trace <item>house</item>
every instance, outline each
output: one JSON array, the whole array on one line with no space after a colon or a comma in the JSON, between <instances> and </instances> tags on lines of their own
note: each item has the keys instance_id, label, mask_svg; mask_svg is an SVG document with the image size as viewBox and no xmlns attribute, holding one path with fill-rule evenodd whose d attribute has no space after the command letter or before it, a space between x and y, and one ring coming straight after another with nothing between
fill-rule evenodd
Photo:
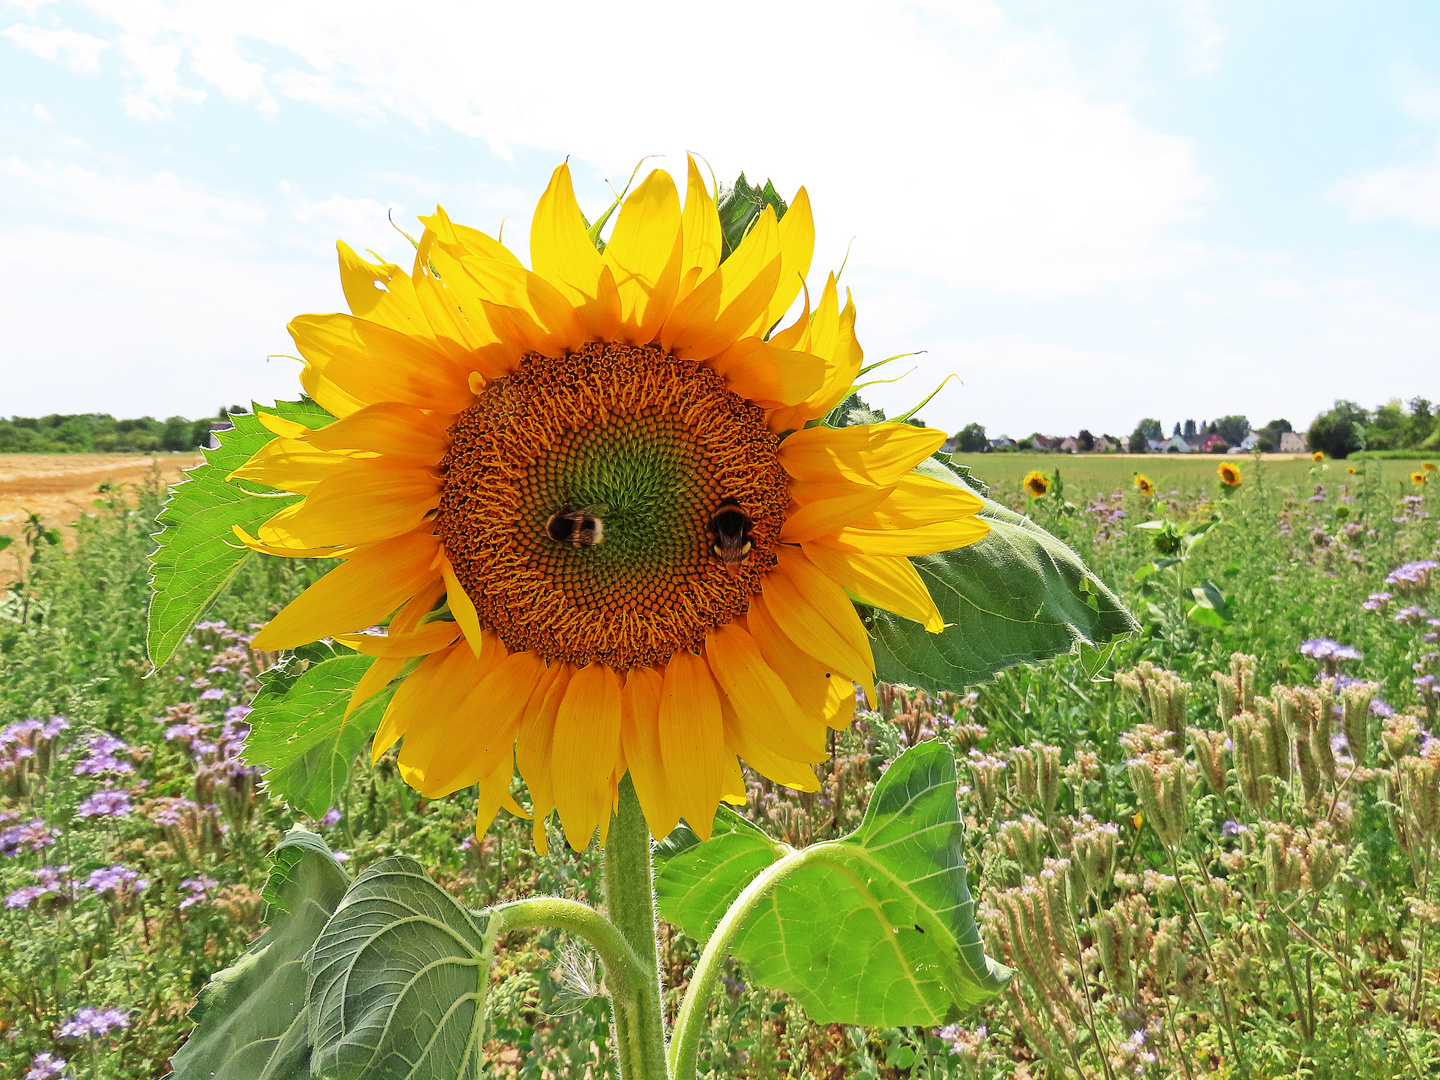
<instances>
[{"instance_id":1,"label":"house","mask_svg":"<svg viewBox=\"0 0 1440 1080\"><path fill-rule=\"evenodd\" d=\"M1217 433L1213 433L1207 437L1201 445L1200 450L1205 453L1220 452L1227 450L1229 445L1227 441Z\"/></svg>"},{"instance_id":2,"label":"house","mask_svg":"<svg viewBox=\"0 0 1440 1080\"><path fill-rule=\"evenodd\" d=\"M1079 450L1079 442L1077 438L1073 436L1066 436L1053 448L1059 452L1070 453L1077 453Z\"/></svg>"},{"instance_id":3,"label":"house","mask_svg":"<svg viewBox=\"0 0 1440 1080\"><path fill-rule=\"evenodd\" d=\"M210 421L210 434L205 445L205 449L216 449L220 446L216 433L223 431L228 431L233 429L234 425L232 421L227 420L214 420Z\"/></svg>"},{"instance_id":4,"label":"house","mask_svg":"<svg viewBox=\"0 0 1440 1080\"><path fill-rule=\"evenodd\" d=\"M1176 435L1162 444L1160 448L1162 452L1169 453L1188 453L1193 452L1193 448L1182 436Z\"/></svg>"},{"instance_id":5,"label":"house","mask_svg":"<svg viewBox=\"0 0 1440 1080\"><path fill-rule=\"evenodd\" d=\"M1164 440L1147 439L1147 452L1154 453L1162 453L1166 451L1168 446L1168 442Z\"/></svg>"},{"instance_id":6,"label":"house","mask_svg":"<svg viewBox=\"0 0 1440 1080\"><path fill-rule=\"evenodd\" d=\"M1251 431L1241 442L1237 447L1232 447L1230 452L1234 453L1245 452L1249 452L1255 449L1258 445L1260 437L1257 432Z\"/></svg>"},{"instance_id":7,"label":"house","mask_svg":"<svg viewBox=\"0 0 1440 1080\"><path fill-rule=\"evenodd\" d=\"M1016 445L1015 441L1006 435L1002 435L988 440L992 450L1003 450L1014 449Z\"/></svg>"},{"instance_id":8,"label":"house","mask_svg":"<svg viewBox=\"0 0 1440 1080\"><path fill-rule=\"evenodd\" d=\"M1094 441L1093 452L1100 453L1107 453L1116 451L1119 447L1117 442L1109 437L1103 435L1095 437Z\"/></svg>"},{"instance_id":9,"label":"house","mask_svg":"<svg viewBox=\"0 0 1440 1080\"><path fill-rule=\"evenodd\" d=\"M1305 433L1290 431L1281 434L1278 447L1279 452L1286 453L1298 453L1307 451Z\"/></svg>"}]
</instances>

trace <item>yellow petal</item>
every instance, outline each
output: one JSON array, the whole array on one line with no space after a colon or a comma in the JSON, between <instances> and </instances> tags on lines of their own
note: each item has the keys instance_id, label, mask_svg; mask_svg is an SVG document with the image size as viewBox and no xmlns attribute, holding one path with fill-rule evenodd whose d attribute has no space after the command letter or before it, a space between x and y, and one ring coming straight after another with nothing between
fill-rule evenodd
<instances>
[{"instance_id":1,"label":"yellow petal","mask_svg":"<svg viewBox=\"0 0 1440 1080\"><path fill-rule=\"evenodd\" d=\"M804 400L818 388L824 376L825 364L821 359L806 353L777 348L757 337L750 337L735 343L711 360L709 366L726 378L729 388L735 393L764 407L791 405Z\"/></svg>"},{"instance_id":2,"label":"yellow petal","mask_svg":"<svg viewBox=\"0 0 1440 1080\"><path fill-rule=\"evenodd\" d=\"M777 225L773 210L767 207L755 221L745 239L715 272L701 279L692 292L676 305L661 333L661 347L684 358L707 359L717 355L737 342L762 318L775 294L781 270Z\"/></svg>"},{"instance_id":3,"label":"yellow petal","mask_svg":"<svg viewBox=\"0 0 1440 1080\"><path fill-rule=\"evenodd\" d=\"M740 764L734 753L727 749L724 757L725 771L721 796L722 801L735 806L745 806L748 802L748 790Z\"/></svg>"},{"instance_id":4,"label":"yellow petal","mask_svg":"<svg viewBox=\"0 0 1440 1080\"><path fill-rule=\"evenodd\" d=\"M740 722L728 698L721 694L720 701L726 759L731 754L738 754L755 770L771 780L799 791L812 792L819 790L820 786L812 768L808 764L790 761L774 754ZM721 782L727 787L731 783L727 760L724 764L726 779Z\"/></svg>"},{"instance_id":5,"label":"yellow petal","mask_svg":"<svg viewBox=\"0 0 1440 1080\"><path fill-rule=\"evenodd\" d=\"M474 603L459 581L446 554L442 550L440 567L445 585L448 605L452 615L460 627L474 654L478 657L482 649L483 636Z\"/></svg>"},{"instance_id":6,"label":"yellow petal","mask_svg":"<svg viewBox=\"0 0 1440 1080\"><path fill-rule=\"evenodd\" d=\"M844 528L817 538L813 543L844 552L897 557L917 556L952 550L974 543L987 535L990 527L982 518L971 516L908 529L899 529L871 514Z\"/></svg>"},{"instance_id":7,"label":"yellow petal","mask_svg":"<svg viewBox=\"0 0 1440 1080\"><path fill-rule=\"evenodd\" d=\"M658 733L658 719L663 677L651 668L637 667L630 670L622 691L621 705L622 711L621 745L637 795L652 835L661 840L674 830L681 812L665 771Z\"/></svg>"},{"instance_id":8,"label":"yellow petal","mask_svg":"<svg viewBox=\"0 0 1440 1080\"><path fill-rule=\"evenodd\" d=\"M619 753L621 722L621 689L618 675L606 665L594 663L579 668L571 678L556 717L551 757L551 768L556 806L567 841L574 850L583 850L610 811L610 786Z\"/></svg>"},{"instance_id":9,"label":"yellow petal","mask_svg":"<svg viewBox=\"0 0 1440 1080\"><path fill-rule=\"evenodd\" d=\"M422 724L412 724L401 747L399 762L408 772L406 779L427 798L439 798L476 783L491 772L503 761L508 763L525 706L536 687L544 662L531 651L513 653L494 665L454 710L446 713L435 712Z\"/></svg>"},{"instance_id":10,"label":"yellow petal","mask_svg":"<svg viewBox=\"0 0 1440 1080\"><path fill-rule=\"evenodd\" d=\"M835 531L875 509L889 496L890 488L849 483L833 485L807 481L791 481L791 497L799 505L787 514L781 533L782 540L792 543L802 542Z\"/></svg>"},{"instance_id":11,"label":"yellow petal","mask_svg":"<svg viewBox=\"0 0 1440 1080\"><path fill-rule=\"evenodd\" d=\"M750 329L750 333L763 334L785 315L799 294L812 260L814 244L814 225L808 193L801 187L778 224L778 243L781 261L780 271L772 298L765 312Z\"/></svg>"},{"instance_id":12,"label":"yellow petal","mask_svg":"<svg viewBox=\"0 0 1440 1080\"><path fill-rule=\"evenodd\" d=\"M654 169L624 202L602 258L612 272L621 302L622 335L633 344L645 344L655 339L673 306L681 275L681 207L673 180L664 170Z\"/></svg>"},{"instance_id":13,"label":"yellow petal","mask_svg":"<svg viewBox=\"0 0 1440 1080\"><path fill-rule=\"evenodd\" d=\"M802 649L781 630L765 604L752 604L745 620L747 629L768 665L776 672L784 672L787 686L805 716L822 716L830 727L838 726L827 712L831 697L829 690L832 684L853 689L851 678L838 669L832 669Z\"/></svg>"},{"instance_id":14,"label":"yellow petal","mask_svg":"<svg viewBox=\"0 0 1440 1080\"><path fill-rule=\"evenodd\" d=\"M306 494L313 490L324 480L339 473L355 470L362 459L348 453L332 453L316 449L306 440L280 437L271 440L259 449L242 465L227 476L227 481L246 480L298 494Z\"/></svg>"},{"instance_id":15,"label":"yellow petal","mask_svg":"<svg viewBox=\"0 0 1440 1080\"><path fill-rule=\"evenodd\" d=\"M414 595L395 615L389 623L389 634L403 635L411 633L433 609L436 602L445 593L445 586L438 572L435 572L431 580Z\"/></svg>"},{"instance_id":16,"label":"yellow petal","mask_svg":"<svg viewBox=\"0 0 1440 1080\"><path fill-rule=\"evenodd\" d=\"M555 286L576 306L589 302L599 294L599 279L603 260L588 236L584 218L575 198L568 164L563 163L554 170L550 183L536 207L530 233L531 262L534 271Z\"/></svg>"},{"instance_id":17,"label":"yellow petal","mask_svg":"<svg viewBox=\"0 0 1440 1080\"><path fill-rule=\"evenodd\" d=\"M260 424L276 435L286 438L295 439L307 434L312 430L301 423L281 417L275 414L257 410L256 417Z\"/></svg>"},{"instance_id":18,"label":"yellow petal","mask_svg":"<svg viewBox=\"0 0 1440 1080\"><path fill-rule=\"evenodd\" d=\"M873 697L873 678L874 664L868 640L851 603L842 590L807 562L796 548L780 548L780 567L767 577L757 602L763 603L777 624L804 651L815 657L832 670L843 672L847 677L862 684Z\"/></svg>"},{"instance_id":19,"label":"yellow petal","mask_svg":"<svg viewBox=\"0 0 1440 1080\"><path fill-rule=\"evenodd\" d=\"M324 427L300 436L310 446L323 451L361 451L375 453L393 460L436 465L449 448L450 440L446 430L451 419L448 415L429 412L395 402L385 402L370 406Z\"/></svg>"},{"instance_id":20,"label":"yellow petal","mask_svg":"<svg viewBox=\"0 0 1440 1080\"><path fill-rule=\"evenodd\" d=\"M342 240L337 245L342 288L353 315L408 334L431 336L430 327L419 305L410 277L398 266L385 263L371 263L361 258Z\"/></svg>"},{"instance_id":21,"label":"yellow petal","mask_svg":"<svg viewBox=\"0 0 1440 1080\"><path fill-rule=\"evenodd\" d=\"M927 525L950 520L956 517L977 514L984 506L983 500L967 488L936 478L917 473L910 473L900 479L876 510L876 515L894 523L898 527Z\"/></svg>"},{"instance_id":22,"label":"yellow petal","mask_svg":"<svg viewBox=\"0 0 1440 1080\"><path fill-rule=\"evenodd\" d=\"M376 761L415 725L423 725L436 717L451 716L464 699L505 652L497 637L492 634L489 655L476 659L467 647L458 643L430 655L404 680L389 704L374 739L372 750L372 763Z\"/></svg>"},{"instance_id":23,"label":"yellow petal","mask_svg":"<svg viewBox=\"0 0 1440 1080\"><path fill-rule=\"evenodd\" d=\"M336 417L344 417L364 407L368 403L346 390L341 389L334 381L325 377L314 363L305 363L299 375L299 380L305 393L323 408Z\"/></svg>"},{"instance_id":24,"label":"yellow petal","mask_svg":"<svg viewBox=\"0 0 1440 1080\"><path fill-rule=\"evenodd\" d=\"M533 817L533 841L538 852L543 855L549 851L545 823L554 804L554 786L551 771L554 730L559 707L575 669L574 664L556 663L546 669L526 706L516 741L516 764L530 792Z\"/></svg>"},{"instance_id":25,"label":"yellow petal","mask_svg":"<svg viewBox=\"0 0 1440 1080\"><path fill-rule=\"evenodd\" d=\"M437 620L423 625L414 631L406 634L347 634L335 635L335 640L365 655L389 658L406 658L426 655L452 644L460 635L460 628L453 622Z\"/></svg>"},{"instance_id":26,"label":"yellow petal","mask_svg":"<svg viewBox=\"0 0 1440 1080\"><path fill-rule=\"evenodd\" d=\"M458 266L468 280L469 291L482 302L488 323L498 332L503 324L507 332L500 335L503 342L519 335L526 350L555 355L578 348L586 339L587 335L573 305L561 291L541 276L502 260L469 256L459 260Z\"/></svg>"},{"instance_id":27,"label":"yellow petal","mask_svg":"<svg viewBox=\"0 0 1440 1080\"><path fill-rule=\"evenodd\" d=\"M355 631L379 623L429 581L438 545L432 534L410 534L360 549L290 602L254 639L251 647L268 651L297 647L324 637Z\"/></svg>"},{"instance_id":28,"label":"yellow petal","mask_svg":"<svg viewBox=\"0 0 1440 1080\"><path fill-rule=\"evenodd\" d=\"M321 376L366 405L390 400L447 413L457 413L474 401L468 387L467 373L424 339L346 315L302 315L288 325L301 355Z\"/></svg>"},{"instance_id":29,"label":"yellow petal","mask_svg":"<svg viewBox=\"0 0 1440 1080\"><path fill-rule=\"evenodd\" d=\"M907 424L884 423L836 428L819 426L793 432L780 445L779 458L789 475L796 479L828 482L851 481L881 486L896 484L912 470L916 464L936 451L945 440L945 432L934 429L913 427Z\"/></svg>"},{"instance_id":30,"label":"yellow petal","mask_svg":"<svg viewBox=\"0 0 1440 1080\"><path fill-rule=\"evenodd\" d=\"M825 727L803 713L791 692L788 681L773 670L748 632L737 625L731 624L712 631L706 638L705 655L716 682L729 701L746 730L780 756L797 761L820 761L826 757Z\"/></svg>"},{"instance_id":31,"label":"yellow petal","mask_svg":"<svg viewBox=\"0 0 1440 1080\"><path fill-rule=\"evenodd\" d=\"M510 791L510 784L513 778L513 756L508 756L489 774L477 782L476 836L481 839L492 823L499 810L502 806L518 817L527 818L531 816L516 801Z\"/></svg>"},{"instance_id":32,"label":"yellow petal","mask_svg":"<svg viewBox=\"0 0 1440 1080\"><path fill-rule=\"evenodd\" d=\"M274 543L254 537L247 533L239 525L231 525L232 533L247 547L260 553L292 558L335 558L347 556L355 549L350 546L341 546L303 547L293 543L286 542ZM283 510L260 527L265 531L274 522L284 514ZM294 505L285 509L294 509Z\"/></svg>"},{"instance_id":33,"label":"yellow petal","mask_svg":"<svg viewBox=\"0 0 1440 1080\"><path fill-rule=\"evenodd\" d=\"M907 558L848 553L816 544L802 544L802 549L810 561L848 592L863 602L895 613L920 623L931 633L940 633L944 627L943 619L918 572Z\"/></svg>"},{"instance_id":34,"label":"yellow petal","mask_svg":"<svg viewBox=\"0 0 1440 1080\"><path fill-rule=\"evenodd\" d=\"M389 684L399 672L406 662L405 657L377 657L366 670L354 688L347 704L345 715L347 719L354 710Z\"/></svg>"},{"instance_id":35,"label":"yellow petal","mask_svg":"<svg viewBox=\"0 0 1440 1080\"><path fill-rule=\"evenodd\" d=\"M665 670L658 713L658 733L664 769L682 814L692 829L703 839L709 839L725 776L724 735L719 696L711 671L705 661L685 650L673 654Z\"/></svg>"},{"instance_id":36,"label":"yellow petal","mask_svg":"<svg viewBox=\"0 0 1440 1080\"><path fill-rule=\"evenodd\" d=\"M681 266L683 276L697 270L695 280L711 273L719 266L722 247L722 232L716 204L704 182L693 156L687 153L688 171L687 190L682 219L683 252Z\"/></svg>"},{"instance_id":37,"label":"yellow petal","mask_svg":"<svg viewBox=\"0 0 1440 1080\"><path fill-rule=\"evenodd\" d=\"M801 429L809 421L826 415L849 394L863 364L863 352L854 334L855 308L847 289L847 303L843 311L839 310L835 278L831 273L821 297L821 302L807 328L808 333L798 337L792 347L804 349L826 360L826 370L820 389L801 405L775 411L769 419L771 430L778 432ZM778 334L771 339L773 344L781 344L782 335Z\"/></svg>"},{"instance_id":38,"label":"yellow petal","mask_svg":"<svg viewBox=\"0 0 1440 1080\"><path fill-rule=\"evenodd\" d=\"M442 481L429 469L383 467L373 461L368 468L357 468L329 478L316 486L285 520L285 527L298 543L313 547L335 544L364 544L395 536L416 529L438 504Z\"/></svg>"}]
</instances>

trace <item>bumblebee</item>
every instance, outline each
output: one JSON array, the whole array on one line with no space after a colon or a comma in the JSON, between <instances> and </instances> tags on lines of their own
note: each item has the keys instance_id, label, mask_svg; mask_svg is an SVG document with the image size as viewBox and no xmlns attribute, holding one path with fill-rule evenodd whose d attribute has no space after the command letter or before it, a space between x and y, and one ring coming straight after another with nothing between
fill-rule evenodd
<instances>
[{"instance_id":1,"label":"bumblebee","mask_svg":"<svg viewBox=\"0 0 1440 1080\"><path fill-rule=\"evenodd\" d=\"M737 576L741 566L752 551L751 531L754 524L735 499L727 498L722 500L718 508L707 524L706 531L712 553L731 577Z\"/></svg>"},{"instance_id":2,"label":"bumblebee","mask_svg":"<svg viewBox=\"0 0 1440 1080\"><path fill-rule=\"evenodd\" d=\"M599 546L604 540L604 521L602 516L606 510L605 506L598 504L572 510L567 504L560 507L547 520L546 531L551 540L558 544L568 544L577 549Z\"/></svg>"}]
</instances>

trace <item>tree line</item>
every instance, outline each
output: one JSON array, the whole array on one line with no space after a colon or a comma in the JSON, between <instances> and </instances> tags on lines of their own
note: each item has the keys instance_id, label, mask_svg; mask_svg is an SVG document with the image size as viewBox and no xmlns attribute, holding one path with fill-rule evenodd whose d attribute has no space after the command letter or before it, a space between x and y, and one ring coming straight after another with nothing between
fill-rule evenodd
<instances>
[{"instance_id":1,"label":"tree line","mask_svg":"<svg viewBox=\"0 0 1440 1080\"><path fill-rule=\"evenodd\" d=\"M191 420L177 415L161 420L147 416L121 420L105 413L53 414L45 416L0 418L0 453L145 453L193 451L208 445L212 427L226 420L228 414L247 411L239 406L218 410L216 419Z\"/></svg>"}]
</instances>

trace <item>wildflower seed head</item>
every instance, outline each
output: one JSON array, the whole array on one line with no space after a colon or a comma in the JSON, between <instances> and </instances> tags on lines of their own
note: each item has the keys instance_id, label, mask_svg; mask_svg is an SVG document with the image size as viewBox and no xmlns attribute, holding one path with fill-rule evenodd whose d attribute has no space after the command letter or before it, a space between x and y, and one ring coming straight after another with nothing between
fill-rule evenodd
<instances>
[{"instance_id":1,"label":"wildflower seed head","mask_svg":"<svg viewBox=\"0 0 1440 1080\"><path fill-rule=\"evenodd\" d=\"M1224 795L1226 773L1223 754L1227 736L1223 731L1212 731L1192 727L1189 732L1191 743L1195 751L1195 759L1201 775L1214 793L1218 795Z\"/></svg>"},{"instance_id":2,"label":"wildflower seed head","mask_svg":"<svg viewBox=\"0 0 1440 1080\"><path fill-rule=\"evenodd\" d=\"M1418 748L1421 729L1420 721L1415 717L1404 714L1398 714L1385 719L1382 731L1382 743L1387 757L1393 762L1397 762L1414 752Z\"/></svg>"},{"instance_id":3,"label":"wildflower seed head","mask_svg":"<svg viewBox=\"0 0 1440 1080\"><path fill-rule=\"evenodd\" d=\"M1341 727L1349 748L1350 754L1356 765L1363 765L1368 745L1368 733L1372 704L1379 690L1378 684L1358 681L1347 685L1340 691L1341 705Z\"/></svg>"}]
</instances>

